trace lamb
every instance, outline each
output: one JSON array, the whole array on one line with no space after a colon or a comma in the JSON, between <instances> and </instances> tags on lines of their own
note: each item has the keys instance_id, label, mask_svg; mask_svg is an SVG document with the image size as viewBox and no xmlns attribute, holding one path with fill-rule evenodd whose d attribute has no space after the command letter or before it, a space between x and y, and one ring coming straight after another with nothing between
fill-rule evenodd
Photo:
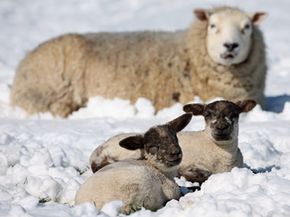
<instances>
[{"instance_id":1,"label":"lamb","mask_svg":"<svg viewBox=\"0 0 290 217\"><path fill-rule=\"evenodd\" d=\"M176 133L183 129L191 120L192 114L184 114L179 117L164 125L157 126L149 129L145 134L132 136L123 139L119 142L120 148L124 148L128 150L141 150L144 154L144 160L126 160L111 164L104 167L88 179L80 188L77 192L75 200L75 204L80 204L86 202L93 202L99 210L104 204L114 200L120 200L124 203L121 209L121 213L129 214L143 207L154 211L162 207L168 201L172 199L179 199L180 194L178 185L174 182L173 178L177 173L177 167L182 158L182 151L178 143Z\"/></svg>"},{"instance_id":2,"label":"lamb","mask_svg":"<svg viewBox=\"0 0 290 217\"><path fill-rule=\"evenodd\" d=\"M157 110L171 105L177 102L184 104L192 100L192 96L197 95L206 100L219 96L234 101L250 98L262 104L266 72L265 46L262 33L257 26L265 17L267 13L261 12L250 14L234 7L218 7L207 10L197 8L194 12L197 18L188 29L174 32L141 32L78 34L66 34L50 40L40 45L28 54L21 62L18 67L11 91L11 105L23 108L29 114L44 112L50 112L56 116L66 117L74 111L84 106L90 97L101 96L108 98L116 97L129 99L133 102L139 97L145 97L152 101Z\"/></svg>"},{"instance_id":3,"label":"lamb","mask_svg":"<svg viewBox=\"0 0 290 217\"><path fill-rule=\"evenodd\" d=\"M238 145L238 124L239 114L242 112L247 112L255 108L256 102L252 100L239 101L236 103L224 100L213 102L207 105L199 104L189 104L184 106L184 111L193 113L193 115L203 115L206 122L206 127L204 130L195 132L182 132L178 133L179 143L182 149L183 154L183 158L178 170L180 176L184 176L188 181L203 183L212 174L224 172L228 172L234 167L243 167L243 157ZM94 173L105 165L121 160L130 158L133 159L141 159L145 157L141 151L134 151L122 150L117 147L118 141L125 137L136 135L132 133L130 134L121 134L110 139L100 146L95 149L91 155L90 160L91 167Z\"/></svg>"}]
</instances>

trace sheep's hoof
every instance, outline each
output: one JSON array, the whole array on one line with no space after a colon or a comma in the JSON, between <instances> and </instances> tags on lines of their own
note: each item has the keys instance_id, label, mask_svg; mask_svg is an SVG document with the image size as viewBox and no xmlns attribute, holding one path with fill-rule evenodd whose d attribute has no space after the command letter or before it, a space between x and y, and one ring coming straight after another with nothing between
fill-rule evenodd
<instances>
[{"instance_id":1,"label":"sheep's hoof","mask_svg":"<svg viewBox=\"0 0 290 217\"><path fill-rule=\"evenodd\" d=\"M141 209L141 207L135 206L133 204L129 204L124 206L121 208L121 213L127 215L128 215Z\"/></svg>"}]
</instances>

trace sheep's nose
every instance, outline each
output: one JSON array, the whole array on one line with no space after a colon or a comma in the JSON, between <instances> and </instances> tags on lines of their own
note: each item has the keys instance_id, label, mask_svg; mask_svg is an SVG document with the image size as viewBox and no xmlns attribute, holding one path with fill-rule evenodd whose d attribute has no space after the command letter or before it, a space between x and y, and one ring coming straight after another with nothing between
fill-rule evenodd
<instances>
[{"instance_id":1,"label":"sheep's nose","mask_svg":"<svg viewBox=\"0 0 290 217\"><path fill-rule=\"evenodd\" d=\"M231 52L232 51L236 48L240 47L239 46L239 44L237 43L224 43L224 45L227 49L227 50Z\"/></svg>"}]
</instances>

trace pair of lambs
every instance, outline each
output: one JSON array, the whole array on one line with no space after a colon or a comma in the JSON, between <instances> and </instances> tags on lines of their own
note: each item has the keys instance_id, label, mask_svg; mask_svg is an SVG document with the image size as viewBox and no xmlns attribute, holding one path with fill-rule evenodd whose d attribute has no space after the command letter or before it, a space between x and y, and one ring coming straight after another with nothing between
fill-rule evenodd
<instances>
[{"instance_id":1,"label":"pair of lambs","mask_svg":"<svg viewBox=\"0 0 290 217\"><path fill-rule=\"evenodd\" d=\"M234 101L252 98L262 105L266 71L265 46L262 33L257 26L262 21L266 14L261 12L247 13L239 9L231 7L218 7L210 10L199 9L195 10L196 20L188 29L174 32L149 32L105 33L83 34L69 34L58 37L41 44L27 55L19 65L11 90L11 105L22 107L29 114L44 112L49 112L57 116L66 117L79 108L85 106L90 97L101 96L108 98L118 97L134 101L141 97L150 99L158 110L178 102L184 104L192 100L193 96L197 95L206 100L219 96Z\"/></svg>"},{"instance_id":2,"label":"pair of lambs","mask_svg":"<svg viewBox=\"0 0 290 217\"><path fill-rule=\"evenodd\" d=\"M141 150L144 154L144 160L125 160L105 166L88 179L80 188L76 195L75 203L78 204L85 202L93 202L97 208L101 208L104 204L114 200L120 200L124 203L121 209L122 213L128 214L144 207L151 210L156 210L162 207L168 200L175 199L179 199L180 195L178 185L174 182L173 177L177 175L177 167L182 158L182 151L178 143L176 133L180 131L190 122L192 114L185 114L166 124L150 128L145 134L128 137L117 143L126 150Z\"/></svg>"},{"instance_id":3,"label":"pair of lambs","mask_svg":"<svg viewBox=\"0 0 290 217\"><path fill-rule=\"evenodd\" d=\"M235 103L223 100L211 103L207 105L197 104L189 104L184 106L185 114L165 125L152 128L143 135L139 134L121 134L110 139L94 151L90 157L90 161L93 172L96 172L80 189L76 197L76 204L87 202L94 201L97 207L101 208L104 203L109 201L118 199L122 200L125 204L122 208L122 212L129 213L143 207L153 210L160 208L167 200L180 198L178 187L173 180L173 176L180 175L186 177L189 181L196 182L203 182L213 173L225 172L229 171L234 167L242 167L243 163L243 158L238 146L238 121L240 112L249 112L257 104L252 100L246 100ZM192 115L203 115L206 122L206 126L205 130L197 132L179 132L189 123Z\"/></svg>"}]
</instances>

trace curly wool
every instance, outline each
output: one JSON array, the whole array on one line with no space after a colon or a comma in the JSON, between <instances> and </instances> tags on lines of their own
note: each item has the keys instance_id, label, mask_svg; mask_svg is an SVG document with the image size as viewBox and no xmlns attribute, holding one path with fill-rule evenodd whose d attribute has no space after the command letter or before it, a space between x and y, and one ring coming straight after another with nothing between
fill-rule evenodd
<instances>
[{"instance_id":1,"label":"curly wool","mask_svg":"<svg viewBox=\"0 0 290 217\"><path fill-rule=\"evenodd\" d=\"M264 92L267 67L266 64L266 56L265 45L262 33L256 26L253 26L252 43L251 50L246 61L236 65L226 66L214 62L208 55L206 47L206 36L207 22L197 20L191 27L188 32L186 42L186 46L190 56L195 57L191 59L192 84L195 80L194 87L194 92L203 99L209 99L215 96L221 96L228 100L233 101L247 99L255 99L258 103L263 104ZM221 10L230 9L222 7L215 10ZM232 10L238 10L236 9L229 8Z\"/></svg>"},{"instance_id":2,"label":"curly wool","mask_svg":"<svg viewBox=\"0 0 290 217\"><path fill-rule=\"evenodd\" d=\"M11 105L22 107L30 114L41 112L50 112L54 115L66 117L72 112L85 105L90 97L99 95L109 98L119 97L129 99L133 102L139 97L145 97L151 100L158 110L178 102L185 103L192 100L195 95L199 95L204 100L219 96L229 100L235 100L251 98L262 104L266 70L265 47L262 34L258 28L254 27L253 34L252 49L247 60L240 64L229 66L220 65L211 60L207 53L206 46L206 33L207 21L196 20L188 30L173 32L143 32L80 34L70 34L61 36L43 43L25 57L18 67L11 93Z\"/></svg>"}]
</instances>

